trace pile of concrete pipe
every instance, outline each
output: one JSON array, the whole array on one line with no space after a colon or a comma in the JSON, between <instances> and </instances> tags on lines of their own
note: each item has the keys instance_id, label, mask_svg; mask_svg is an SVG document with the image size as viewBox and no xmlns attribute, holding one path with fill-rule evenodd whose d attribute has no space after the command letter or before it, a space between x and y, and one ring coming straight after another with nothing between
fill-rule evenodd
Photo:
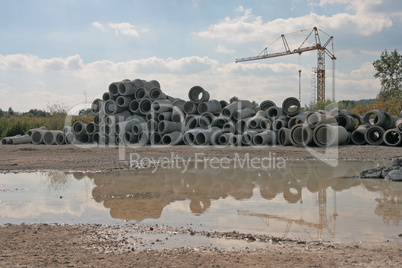
<instances>
[{"instance_id":1,"label":"pile of concrete pipe","mask_svg":"<svg viewBox=\"0 0 402 268\"><path fill-rule=\"evenodd\" d=\"M210 99L210 94L200 86L193 86L188 93L189 101L171 97L162 91L159 83L155 80L147 81L139 79L125 80L109 84L109 90L102 95L102 99L95 99L90 108L95 115L93 121L88 124L78 121L60 131L40 128L31 130L23 137L9 137L2 140L2 144L13 144L26 143L29 139L35 144L102 144L134 146L151 145L178 145L183 144L200 146L215 145L247 146L290 145L302 147L309 146L327 147L350 144L362 145L366 144L375 145L402 146L402 119L379 110L369 111L362 117L343 109L336 109L329 112L324 110L302 112L298 98L290 97L285 99L280 107L272 101L266 100L255 108L249 100L238 100L231 103Z\"/></svg>"}]
</instances>

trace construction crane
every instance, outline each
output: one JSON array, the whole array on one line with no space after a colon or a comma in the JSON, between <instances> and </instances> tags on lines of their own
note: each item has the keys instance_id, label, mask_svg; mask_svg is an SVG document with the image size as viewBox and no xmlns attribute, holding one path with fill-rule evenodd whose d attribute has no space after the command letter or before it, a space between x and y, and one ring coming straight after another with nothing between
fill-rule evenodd
<instances>
[{"instance_id":1,"label":"construction crane","mask_svg":"<svg viewBox=\"0 0 402 268\"><path fill-rule=\"evenodd\" d=\"M316 96L318 101L325 101L325 53L331 59L333 60L333 99L335 99L334 72L335 74L335 62L336 58L332 51L328 50L327 46L333 41L333 36L330 36L328 40L322 45L319 33L320 30L316 27L314 27L303 42L298 48L291 50L286 39L285 35L282 34L281 37L286 51L274 53L268 53L268 46L257 56L237 59L235 61L236 63L277 57L294 54L301 54L308 51L317 50L317 67L316 72L317 82L316 86L317 88L317 92ZM314 34L315 40L314 45L310 46L303 47L303 46L313 33ZM299 100L301 97L301 70L299 70ZM332 50L333 52L333 42L332 44Z\"/></svg>"}]
</instances>

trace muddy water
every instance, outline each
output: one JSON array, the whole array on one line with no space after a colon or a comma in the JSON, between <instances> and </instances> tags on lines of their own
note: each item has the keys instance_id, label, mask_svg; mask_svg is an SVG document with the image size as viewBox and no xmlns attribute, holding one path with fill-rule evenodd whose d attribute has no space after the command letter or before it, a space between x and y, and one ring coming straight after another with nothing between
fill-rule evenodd
<instances>
[{"instance_id":1,"label":"muddy water","mask_svg":"<svg viewBox=\"0 0 402 268\"><path fill-rule=\"evenodd\" d=\"M354 178L361 170L378 166L375 162L342 161L334 168L322 162L312 161L287 161L285 166L263 169L248 167L213 168L192 164L185 170L165 166L154 171L148 169L102 173L69 173L56 172L5 174L0 174L0 223L91 223L122 224L126 222L165 225L178 227L187 226L195 230L236 231L248 233L263 234L308 240L322 239L335 242L400 240L402 213L402 183L373 180L363 180Z\"/></svg>"}]
</instances>

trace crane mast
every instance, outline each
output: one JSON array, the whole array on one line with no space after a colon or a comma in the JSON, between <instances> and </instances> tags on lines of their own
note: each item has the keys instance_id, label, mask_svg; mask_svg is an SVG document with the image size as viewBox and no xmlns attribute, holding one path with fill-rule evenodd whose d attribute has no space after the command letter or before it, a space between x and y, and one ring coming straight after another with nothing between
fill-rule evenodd
<instances>
[{"instance_id":1,"label":"crane mast","mask_svg":"<svg viewBox=\"0 0 402 268\"><path fill-rule=\"evenodd\" d=\"M301 54L308 51L317 50L317 68L316 72L317 82L317 101L325 101L325 54L334 61L336 58L334 54L327 48L328 44L333 40L333 36L330 36L328 40L322 45L317 27L314 27L303 42L298 48L291 50L286 39L285 35L282 34L281 36L285 49L285 51L273 53L268 53L268 49L267 47L257 56L242 58L234 60L236 63L257 60L279 57L287 55L296 54ZM315 41L314 45L310 46L303 47L304 43L309 39L312 34L314 34ZM300 70L299 72L299 80L300 78Z\"/></svg>"}]
</instances>

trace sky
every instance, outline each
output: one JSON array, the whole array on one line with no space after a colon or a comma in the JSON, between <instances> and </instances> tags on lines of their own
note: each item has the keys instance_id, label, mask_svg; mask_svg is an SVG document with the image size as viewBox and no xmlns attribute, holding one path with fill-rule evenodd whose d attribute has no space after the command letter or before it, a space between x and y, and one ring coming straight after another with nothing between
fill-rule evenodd
<instances>
[{"instance_id":1,"label":"sky","mask_svg":"<svg viewBox=\"0 0 402 268\"><path fill-rule=\"evenodd\" d=\"M126 0L115 1L109 0L39 0L33 1L11 0L0 0L0 109L7 110L10 106L14 111L25 112L31 109L48 109L57 105L68 107L91 102L107 91L110 83L128 79L157 80L166 94L187 100L190 87L197 85L208 91L212 99L227 100L234 96L258 102L273 100L279 107L285 98L292 96L298 97L299 87L298 69L301 69L301 105L309 104L312 99L313 68L317 66L317 51L312 51L280 57L247 62L235 63L238 58L257 56L266 48L269 53L281 52L285 50L281 37L283 33L291 50L314 44L312 36L303 42L314 27L319 28L320 40L323 45L332 35L333 39L327 47L336 57L335 63L326 56L326 97L332 99L332 87L334 83L336 100L354 100L375 98L381 88L379 80L372 77L375 73L372 63L379 58L384 50L402 52L402 0L251 0L247 1L233 0Z\"/></svg>"}]
</instances>

